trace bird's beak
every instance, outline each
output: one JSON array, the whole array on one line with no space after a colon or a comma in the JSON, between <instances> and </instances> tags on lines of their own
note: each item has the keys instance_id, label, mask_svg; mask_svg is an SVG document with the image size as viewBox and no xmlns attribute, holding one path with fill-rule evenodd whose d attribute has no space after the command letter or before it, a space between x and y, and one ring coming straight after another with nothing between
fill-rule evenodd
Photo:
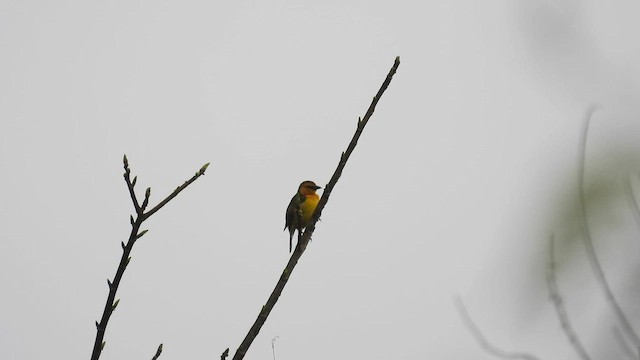
<instances>
[{"instance_id":1,"label":"bird's beak","mask_svg":"<svg viewBox=\"0 0 640 360\"><path fill-rule=\"evenodd\" d=\"M323 188L319 186L315 186L315 190L321 189Z\"/></svg>"}]
</instances>

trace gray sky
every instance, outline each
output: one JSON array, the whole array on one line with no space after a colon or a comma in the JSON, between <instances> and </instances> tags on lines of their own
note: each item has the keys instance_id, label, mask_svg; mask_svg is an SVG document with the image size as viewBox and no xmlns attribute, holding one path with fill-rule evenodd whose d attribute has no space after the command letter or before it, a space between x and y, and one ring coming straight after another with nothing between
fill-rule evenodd
<instances>
[{"instance_id":1,"label":"gray sky","mask_svg":"<svg viewBox=\"0 0 640 360\"><path fill-rule=\"evenodd\" d=\"M89 357L107 292L106 278L113 278L129 228L130 200L122 176L122 154L127 154L141 194L150 185L153 205L209 161L207 174L146 223L149 233L137 243L118 295L121 301L109 324L102 359L147 359L164 342L163 359L216 358L227 347L237 349L288 260L288 235L282 231L285 208L302 179L326 185L361 116L398 55L403 63L377 109L328 204L311 244L246 358L272 359L271 341L276 335L276 359L489 359L464 328L451 301L459 293L478 323L496 345L553 359L572 356L548 302L544 282L544 249L563 189L572 187L584 114L592 103L600 104L592 127L590 157L606 164L610 143L639 144L638 105L640 66L638 2L561 0L476 2L301 1L110 1L4 1L0 5L0 244L0 359L80 359ZM596 336L592 315L580 326L587 343ZM573 309L599 308L576 297ZM611 260L625 255L625 251L610 251ZM638 261L638 255L629 255L620 262ZM627 253L638 254L637 243Z\"/></svg>"}]
</instances>

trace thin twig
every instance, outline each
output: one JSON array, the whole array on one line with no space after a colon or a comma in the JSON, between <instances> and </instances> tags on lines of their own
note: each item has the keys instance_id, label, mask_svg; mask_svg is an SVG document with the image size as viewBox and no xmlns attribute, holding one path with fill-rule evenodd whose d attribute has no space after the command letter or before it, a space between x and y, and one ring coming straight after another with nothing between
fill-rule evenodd
<instances>
[{"instance_id":1,"label":"thin twig","mask_svg":"<svg viewBox=\"0 0 640 360\"><path fill-rule=\"evenodd\" d=\"M605 298L615 315L620 325L622 331L634 345L634 347L640 351L640 338L631 325L627 317L618 303L610 287L598 258L594 247L588 220L587 215L585 193L585 167L587 142L589 129L592 117L596 107L592 106L587 113L583 132L581 140L581 144L579 164L579 193L580 207L579 207L581 223L584 233L583 241L591 267L598 283L599 283L604 293Z\"/></svg>"},{"instance_id":2,"label":"thin twig","mask_svg":"<svg viewBox=\"0 0 640 360\"><path fill-rule=\"evenodd\" d=\"M399 57L396 57L394 64L388 74L381 87L378 91L367 111L363 119L359 119L356 131L347 149L342 155L338 166L329 182L324 189L323 194L317 206L310 222L301 238L267 302L262 308L257 318L234 355L233 360L239 360L243 359L250 346L264 324L268 316L272 310L281 294L293 270L304 252L309 241L314 231L316 223L320 217L322 210L326 204L333 188L337 182L346 163L349 157L353 151L362 132L369 119L372 115L379 100L382 95L387 88L400 63Z\"/></svg>"},{"instance_id":3,"label":"thin twig","mask_svg":"<svg viewBox=\"0 0 640 360\"><path fill-rule=\"evenodd\" d=\"M168 196L157 205L153 208L144 214L144 219L148 218L152 215L159 210L175 197L183 190L192 183L199 177L205 174L205 172L210 163L206 163L206 164L202 166L200 170L190 179L185 182L185 183L178 187Z\"/></svg>"},{"instance_id":4,"label":"thin twig","mask_svg":"<svg viewBox=\"0 0 640 360\"><path fill-rule=\"evenodd\" d=\"M229 348L227 348L221 355L221 360L226 360L227 356L228 358L229 352Z\"/></svg>"},{"instance_id":5,"label":"thin twig","mask_svg":"<svg viewBox=\"0 0 640 360\"><path fill-rule=\"evenodd\" d=\"M273 360L276 360L275 351L275 342L279 337L280 336L275 336L277 337L274 337L271 341L273 357Z\"/></svg>"},{"instance_id":6,"label":"thin twig","mask_svg":"<svg viewBox=\"0 0 640 360\"><path fill-rule=\"evenodd\" d=\"M133 181L130 180L130 170L126 153L123 157L123 162L125 170L124 177L137 215L141 212L140 206L138 201L134 190L135 184L137 180L137 177L134 177Z\"/></svg>"},{"instance_id":7,"label":"thin twig","mask_svg":"<svg viewBox=\"0 0 640 360\"><path fill-rule=\"evenodd\" d=\"M135 194L134 188L137 178L132 181L130 179L130 171L128 161L125 154L123 161L125 171L124 178L132 200L136 214L135 220L131 215L131 231L127 243L121 242L123 253L115 275L113 281L107 280L109 291L107 299L100 322L95 323L97 332L91 357L91 360L98 360L105 345L104 338L109 319L120 301L115 299L117 290L125 270L131 259L130 255L135 242L145 234L147 230L139 231L142 223L173 198L181 191L198 178L203 175L209 163L205 164L193 177L180 187L153 209L145 214L144 211L149 203L150 193L150 188L146 188L145 195L142 205L139 204Z\"/></svg>"},{"instance_id":8,"label":"thin twig","mask_svg":"<svg viewBox=\"0 0 640 360\"><path fill-rule=\"evenodd\" d=\"M563 300L559 292L556 279L556 270L554 250L554 235L552 235L550 239L549 248L549 257L546 278L551 301L552 301L563 330L568 340L580 358L584 360L590 360L589 356L574 330L568 317Z\"/></svg>"},{"instance_id":9,"label":"thin twig","mask_svg":"<svg viewBox=\"0 0 640 360\"><path fill-rule=\"evenodd\" d=\"M454 303L460 316L468 329L472 334L480 346L482 348L488 353L499 358L506 359L536 360L540 360L538 357L527 353L519 352L507 352L497 347L490 343L468 313L468 311L463 301L459 295L454 298Z\"/></svg>"},{"instance_id":10,"label":"thin twig","mask_svg":"<svg viewBox=\"0 0 640 360\"><path fill-rule=\"evenodd\" d=\"M156 353L155 354L152 358L152 360L157 360L160 356L162 352L163 348L163 344L161 343L157 349Z\"/></svg>"}]
</instances>

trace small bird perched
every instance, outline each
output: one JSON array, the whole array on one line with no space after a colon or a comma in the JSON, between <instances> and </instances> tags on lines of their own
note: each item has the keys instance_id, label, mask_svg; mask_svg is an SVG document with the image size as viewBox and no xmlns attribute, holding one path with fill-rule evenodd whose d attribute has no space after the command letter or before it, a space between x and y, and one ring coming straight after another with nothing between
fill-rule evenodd
<instances>
[{"instance_id":1,"label":"small bird perched","mask_svg":"<svg viewBox=\"0 0 640 360\"><path fill-rule=\"evenodd\" d=\"M292 241L293 235L296 230L298 231L298 237L300 238L303 229L308 225L320 199L318 194L315 191L322 188L316 185L313 181L305 181L300 184L297 192L293 197L287 209L285 217L285 229L289 228L290 238L290 253L292 249Z\"/></svg>"}]
</instances>

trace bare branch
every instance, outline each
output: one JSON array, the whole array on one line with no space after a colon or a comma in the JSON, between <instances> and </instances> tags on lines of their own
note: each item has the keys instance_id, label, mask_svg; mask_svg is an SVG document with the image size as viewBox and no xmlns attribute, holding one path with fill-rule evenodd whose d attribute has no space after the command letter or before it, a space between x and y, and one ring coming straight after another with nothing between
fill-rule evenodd
<instances>
[{"instance_id":1,"label":"bare branch","mask_svg":"<svg viewBox=\"0 0 640 360\"><path fill-rule=\"evenodd\" d=\"M580 207L579 208L581 223L584 233L583 241L591 267L598 283L604 293L605 298L621 326L622 331L634 345L635 349L640 349L640 338L633 328L624 312L618 303L610 287L598 258L594 247L588 220L587 215L585 193L585 169L587 142L589 129L592 117L596 107L592 106L587 113L583 132L581 142L578 179Z\"/></svg>"},{"instance_id":2,"label":"bare branch","mask_svg":"<svg viewBox=\"0 0 640 360\"><path fill-rule=\"evenodd\" d=\"M157 360L160 356L162 352L163 348L163 344L161 343L158 347L156 352L155 354L152 358L152 360Z\"/></svg>"},{"instance_id":3,"label":"bare branch","mask_svg":"<svg viewBox=\"0 0 640 360\"><path fill-rule=\"evenodd\" d=\"M173 192L152 209L145 213L144 213L143 217L145 220L159 210L175 197L188 186L201 176L205 175L205 172L208 167L210 163L205 163L207 164L203 165L199 171L195 173L195 175L180 186L176 188Z\"/></svg>"},{"instance_id":4,"label":"bare branch","mask_svg":"<svg viewBox=\"0 0 640 360\"><path fill-rule=\"evenodd\" d=\"M578 338L572 326L567 314L562 298L559 293L556 278L554 246L554 236L552 235L550 239L549 252L549 261L547 269L547 283L551 300L555 309L563 330L568 340L580 358L584 360L589 360L590 358L584 347Z\"/></svg>"},{"instance_id":5,"label":"bare branch","mask_svg":"<svg viewBox=\"0 0 640 360\"><path fill-rule=\"evenodd\" d=\"M615 338L620 348L627 358L633 360L638 358L636 354L634 354L634 350L630 347L627 340L622 333L620 329L616 326L614 326L612 330L614 338Z\"/></svg>"},{"instance_id":6,"label":"bare branch","mask_svg":"<svg viewBox=\"0 0 640 360\"><path fill-rule=\"evenodd\" d=\"M337 182L346 163L350 155L353 151L362 132L366 124L373 113L376 105L384 92L387 88L400 63L399 57L396 57L394 64L388 74L381 87L378 91L367 111L363 119L358 121L358 125L355 133L346 151L341 157L340 161L329 183L325 188L310 223L306 228L281 276L278 281L266 304L262 308L257 318L234 355L233 360L242 360L276 303L298 261L304 252L309 241L312 235L323 208L326 204L333 188Z\"/></svg>"},{"instance_id":7,"label":"bare branch","mask_svg":"<svg viewBox=\"0 0 640 360\"><path fill-rule=\"evenodd\" d=\"M126 154L123 159L125 171L124 177L135 208L137 217L130 216L131 230L127 243L121 243L123 251L116 273L112 281L108 280L109 293L107 299L100 322L96 322L97 332L91 357L91 360L98 360L105 345L104 337L109 319L120 301L115 299L118 288L123 275L131 259L130 255L135 242L147 232L147 230L140 231L140 227L145 220L176 196L183 189L204 173L208 164L204 165L195 176L180 187L171 195L160 204L147 213L143 213L148 203L150 195L150 187L145 193L145 198L142 205L140 206L133 190L136 177L132 183L130 180L130 170Z\"/></svg>"},{"instance_id":8,"label":"bare branch","mask_svg":"<svg viewBox=\"0 0 640 360\"><path fill-rule=\"evenodd\" d=\"M394 64L385 79L382 85L374 97L367 111L362 119L358 119L357 127L353 137L345 152L342 153L339 163L332 177L323 190L323 194L315 211L312 219L311 226L307 226L305 233L311 230L311 234L315 228L315 224L320 217L323 209L326 204L331 193L335 185L340 177L345 166L350 156L355 148L364 128L375 111L375 108L381 97L389 85L400 64L400 58L396 57Z\"/></svg>"},{"instance_id":9,"label":"bare branch","mask_svg":"<svg viewBox=\"0 0 640 360\"><path fill-rule=\"evenodd\" d=\"M468 329L472 334L480 346L482 348L488 353L499 358L506 359L535 360L539 360L538 357L527 353L517 352L508 352L498 348L490 343L468 313L467 309L460 296L454 297L454 303L460 316Z\"/></svg>"},{"instance_id":10,"label":"bare branch","mask_svg":"<svg viewBox=\"0 0 640 360\"><path fill-rule=\"evenodd\" d=\"M97 332L92 353L91 360L98 360L104 346L104 342L103 340L108 322L115 308L114 306L116 293L121 280L130 258L130 254L138 233L142 220L139 215L133 224L127 244L123 247L123 253L114 278L108 285L109 291L107 299L100 322L96 322Z\"/></svg>"}]
</instances>

